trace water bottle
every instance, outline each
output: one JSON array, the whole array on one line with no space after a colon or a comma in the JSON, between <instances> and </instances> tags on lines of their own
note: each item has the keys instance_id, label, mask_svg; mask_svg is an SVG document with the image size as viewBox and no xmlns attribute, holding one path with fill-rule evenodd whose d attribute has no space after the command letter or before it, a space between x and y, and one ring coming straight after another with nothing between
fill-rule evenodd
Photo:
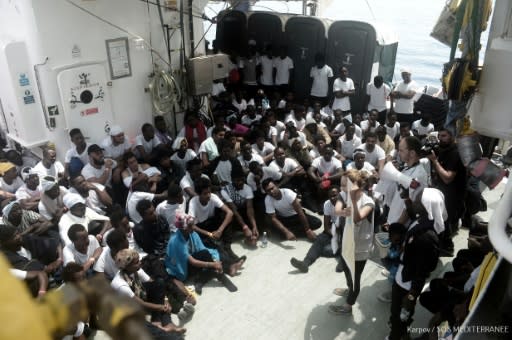
<instances>
[{"instance_id":1,"label":"water bottle","mask_svg":"<svg viewBox=\"0 0 512 340\"><path fill-rule=\"evenodd\" d=\"M261 247L263 248L267 247L268 241L267 232L264 232L262 237L261 240Z\"/></svg>"},{"instance_id":2,"label":"water bottle","mask_svg":"<svg viewBox=\"0 0 512 340\"><path fill-rule=\"evenodd\" d=\"M403 322L407 322L410 316L410 311L402 307L400 313L400 320Z\"/></svg>"}]
</instances>

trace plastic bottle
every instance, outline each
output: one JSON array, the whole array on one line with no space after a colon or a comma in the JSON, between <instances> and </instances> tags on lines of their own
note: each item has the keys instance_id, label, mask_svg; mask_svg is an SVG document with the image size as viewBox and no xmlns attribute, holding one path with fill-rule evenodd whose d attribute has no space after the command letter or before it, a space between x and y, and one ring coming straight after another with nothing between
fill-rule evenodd
<instances>
[{"instance_id":1,"label":"plastic bottle","mask_svg":"<svg viewBox=\"0 0 512 340\"><path fill-rule=\"evenodd\" d=\"M402 307L400 313L400 320L403 322L407 322L410 316L410 311Z\"/></svg>"},{"instance_id":2,"label":"plastic bottle","mask_svg":"<svg viewBox=\"0 0 512 340\"><path fill-rule=\"evenodd\" d=\"M261 247L263 248L267 247L268 243L268 239L267 232L264 232L262 237L261 240Z\"/></svg>"}]
</instances>

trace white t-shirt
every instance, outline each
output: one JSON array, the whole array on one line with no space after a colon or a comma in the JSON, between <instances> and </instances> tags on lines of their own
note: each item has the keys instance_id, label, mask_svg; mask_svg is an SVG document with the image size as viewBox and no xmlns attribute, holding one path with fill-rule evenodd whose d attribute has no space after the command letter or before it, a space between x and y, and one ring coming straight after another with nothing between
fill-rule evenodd
<instances>
[{"instance_id":1,"label":"white t-shirt","mask_svg":"<svg viewBox=\"0 0 512 340\"><path fill-rule=\"evenodd\" d=\"M167 222L172 233L177 230L175 225L176 217L177 210L183 214L185 213L185 203L177 204L170 204L165 200L157 205L156 210L156 214L164 218Z\"/></svg>"},{"instance_id":2,"label":"white t-shirt","mask_svg":"<svg viewBox=\"0 0 512 340\"><path fill-rule=\"evenodd\" d=\"M214 216L215 208L220 208L225 205L220 198L216 194L212 193L210 199L206 205L202 205L199 200L198 195L192 198L189 203L188 214L196 218L196 222L199 223L203 222L209 218Z\"/></svg>"},{"instance_id":3,"label":"white t-shirt","mask_svg":"<svg viewBox=\"0 0 512 340\"><path fill-rule=\"evenodd\" d=\"M239 102L235 99L232 100L232 105L237 108L239 113L246 110L248 105L247 101L246 100L242 98L240 102ZM208 136L211 136L211 132L210 135ZM255 103L251 104L254 105L254 104Z\"/></svg>"},{"instance_id":4,"label":"white t-shirt","mask_svg":"<svg viewBox=\"0 0 512 340\"><path fill-rule=\"evenodd\" d=\"M72 243L67 234L70 227L74 224L81 224L87 229L91 221L109 221L109 217L101 215L97 213L93 210L87 207L86 209L84 217L79 217L72 215L70 211L66 212L61 218L59 222L59 234L62 240L65 245Z\"/></svg>"},{"instance_id":5,"label":"white t-shirt","mask_svg":"<svg viewBox=\"0 0 512 340\"><path fill-rule=\"evenodd\" d=\"M80 155L76 150L76 146L74 145L66 152L65 157L65 163L69 163L73 157L75 157L79 158L84 165L88 163L89 161L89 156L87 151L90 145L89 143L86 143L86 146L84 150Z\"/></svg>"},{"instance_id":6,"label":"white t-shirt","mask_svg":"<svg viewBox=\"0 0 512 340\"><path fill-rule=\"evenodd\" d=\"M290 158L285 158L284 164L283 167L280 167L275 160L270 163L269 167L274 170L282 174L291 172L292 171L296 169L299 165L294 159Z\"/></svg>"},{"instance_id":7,"label":"white t-shirt","mask_svg":"<svg viewBox=\"0 0 512 340\"><path fill-rule=\"evenodd\" d=\"M342 123L340 123L333 129L343 135L345 132L345 125ZM362 138L362 131L361 127L355 124L354 123L355 131L355 136Z\"/></svg>"},{"instance_id":8,"label":"white t-shirt","mask_svg":"<svg viewBox=\"0 0 512 340\"><path fill-rule=\"evenodd\" d=\"M93 270L99 273L104 273L109 280L112 280L115 276L119 269L116 264L114 259L112 258L110 248L108 247L104 247L102 253L94 265Z\"/></svg>"},{"instance_id":9,"label":"white t-shirt","mask_svg":"<svg viewBox=\"0 0 512 340\"><path fill-rule=\"evenodd\" d=\"M361 144L361 139L355 135L353 136L352 140L348 141L346 139L346 135L342 135L339 139L341 146L341 154L346 158L352 159L354 150L358 148Z\"/></svg>"},{"instance_id":10,"label":"white t-shirt","mask_svg":"<svg viewBox=\"0 0 512 340\"><path fill-rule=\"evenodd\" d=\"M324 216L328 216L331 218L331 222L335 224L337 228L339 225L339 215L338 217L335 213L335 207L331 202L330 200L326 200L324 203L323 210Z\"/></svg>"},{"instance_id":11,"label":"white t-shirt","mask_svg":"<svg viewBox=\"0 0 512 340\"><path fill-rule=\"evenodd\" d=\"M275 213L280 216L287 217L293 216L297 214L292 205L298 195L293 191L289 189L284 188L280 189L282 196L280 200L275 200L272 196L268 195L265 198L265 208L267 214L273 214Z\"/></svg>"},{"instance_id":12,"label":"white t-shirt","mask_svg":"<svg viewBox=\"0 0 512 340\"><path fill-rule=\"evenodd\" d=\"M136 209L137 203L142 200L146 199L150 201L154 200L154 194L145 192L135 191L137 192L133 192L129 193L129 196L126 203L126 209L131 220L136 223L140 223L142 221L142 217L138 212Z\"/></svg>"},{"instance_id":13,"label":"white t-shirt","mask_svg":"<svg viewBox=\"0 0 512 340\"><path fill-rule=\"evenodd\" d=\"M362 122L361 120L360 126L363 131L366 131L375 132L376 128L380 125L378 124L380 123L376 122L375 126L371 126L369 120L363 120Z\"/></svg>"},{"instance_id":14,"label":"white t-shirt","mask_svg":"<svg viewBox=\"0 0 512 340\"><path fill-rule=\"evenodd\" d=\"M285 128L285 124L282 121L276 120L276 124L273 126L276 128L278 136L282 131L284 131L286 127Z\"/></svg>"},{"instance_id":15,"label":"white t-shirt","mask_svg":"<svg viewBox=\"0 0 512 340\"><path fill-rule=\"evenodd\" d=\"M143 135L141 134L136 136L135 143L136 146L143 146L144 149L147 154L151 153L153 149L161 143L159 139L156 136L149 141L146 141Z\"/></svg>"},{"instance_id":16,"label":"white t-shirt","mask_svg":"<svg viewBox=\"0 0 512 340\"><path fill-rule=\"evenodd\" d=\"M385 159L385 153L383 149L379 146L375 145L374 151L370 152L366 149L366 144L362 144L359 148L365 151L366 157L365 156L365 161L369 163L375 167L378 167L378 162Z\"/></svg>"},{"instance_id":17,"label":"white t-shirt","mask_svg":"<svg viewBox=\"0 0 512 340\"><path fill-rule=\"evenodd\" d=\"M251 159L246 161L242 155L238 156L238 160L245 172L249 170L249 164L254 161L255 161L262 165L263 167L264 163L263 159L259 154L255 153L252 153L251 155Z\"/></svg>"},{"instance_id":18,"label":"white t-shirt","mask_svg":"<svg viewBox=\"0 0 512 340\"><path fill-rule=\"evenodd\" d=\"M274 60L265 55L260 58L261 69L262 73L260 79L261 84L269 86L274 85L273 76L273 74Z\"/></svg>"},{"instance_id":19,"label":"white t-shirt","mask_svg":"<svg viewBox=\"0 0 512 340\"><path fill-rule=\"evenodd\" d=\"M304 133L300 131L297 131L298 136L293 138L295 138L298 139L301 143L303 147L305 147L309 144L307 144L307 139ZM285 131L282 131L278 138L279 141L283 141L284 139L284 137ZM290 140L291 138L287 139Z\"/></svg>"},{"instance_id":20,"label":"white t-shirt","mask_svg":"<svg viewBox=\"0 0 512 340\"><path fill-rule=\"evenodd\" d=\"M242 124L247 126L251 126L254 122L258 122L260 121L262 117L260 114L256 114L254 118L252 118L248 115L246 115L242 116L241 121Z\"/></svg>"},{"instance_id":21,"label":"white t-shirt","mask_svg":"<svg viewBox=\"0 0 512 340\"><path fill-rule=\"evenodd\" d=\"M306 119L304 118L302 118L299 120L296 118L294 113L292 112L286 117L285 118L285 124L290 121L294 122L295 124L295 126L298 131L302 131L305 127L306 123Z\"/></svg>"},{"instance_id":22,"label":"white t-shirt","mask_svg":"<svg viewBox=\"0 0 512 340\"><path fill-rule=\"evenodd\" d=\"M354 229L355 251L355 260L359 261L368 259L370 255L373 248L373 237L374 231L373 220L373 211L370 216L372 216L370 219L366 218L357 223L354 223L355 227ZM361 209L365 206L370 206L374 209L375 204L373 200L368 195L364 194L357 202L358 209Z\"/></svg>"},{"instance_id":23,"label":"white t-shirt","mask_svg":"<svg viewBox=\"0 0 512 340\"><path fill-rule=\"evenodd\" d=\"M77 250L76 249L73 243L66 245L63 249L63 260L64 266L71 262L74 262L82 266L88 259L92 257L96 249L100 247L100 245L95 236L89 235L88 237L89 241L89 245L85 254L82 253Z\"/></svg>"},{"instance_id":24,"label":"white t-shirt","mask_svg":"<svg viewBox=\"0 0 512 340\"><path fill-rule=\"evenodd\" d=\"M236 191L238 195L240 195L243 199L242 205L243 204L245 204L246 200L255 198L252 190L250 186L246 184L244 184L242 189ZM225 202L227 203L231 203L233 202L226 189L224 187L221 191L221 195Z\"/></svg>"},{"instance_id":25,"label":"white t-shirt","mask_svg":"<svg viewBox=\"0 0 512 340\"><path fill-rule=\"evenodd\" d=\"M274 169L270 167L266 166L262 167L263 176L260 180L260 185L264 180L268 178L272 178L274 181L278 181L282 178L282 174ZM254 179L255 175L251 172L250 172L247 177L247 183L251 188L253 191L257 191L258 187ZM263 194L265 192L264 191L261 187L260 190Z\"/></svg>"},{"instance_id":26,"label":"white t-shirt","mask_svg":"<svg viewBox=\"0 0 512 340\"><path fill-rule=\"evenodd\" d=\"M309 157L310 155L311 159L314 159L318 157L322 156L318 150L316 146L309 151ZM334 157L337 157L339 155L337 151L333 149Z\"/></svg>"},{"instance_id":27,"label":"white t-shirt","mask_svg":"<svg viewBox=\"0 0 512 340\"><path fill-rule=\"evenodd\" d=\"M276 68L276 72L275 85L289 84L290 73L290 69L294 68L293 60L289 57L288 56L283 59L280 57L274 58L274 67Z\"/></svg>"},{"instance_id":28,"label":"white t-shirt","mask_svg":"<svg viewBox=\"0 0 512 340\"><path fill-rule=\"evenodd\" d=\"M381 111L386 110L386 100L389 96L391 91L389 86L387 84L383 84L379 89L371 82L367 84L366 90L366 94L370 96L370 100L368 104L368 111L375 109L380 112Z\"/></svg>"},{"instance_id":29,"label":"white t-shirt","mask_svg":"<svg viewBox=\"0 0 512 340\"><path fill-rule=\"evenodd\" d=\"M206 153L209 161L211 161L217 157L219 156L219 154L217 146L215 142L212 137L208 137L210 138L205 139L201 144L198 151L199 154L204 153Z\"/></svg>"},{"instance_id":30,"label":"white t-shirt","mask_svg":"<svg viewBox=\"0 0 512 340\"><path fill-rule=\"evenodd\" d=\"M359 171L365 171L370 175L372 174L375 169L375 167L369 163L370 162L365 161L361 170ZM355 162L352 162L348 164L346 168L348 170L352 169L356 169Z\"/></svg>"},{"instance_id":31,"label":"white t-shirt","mask_svg":"<svg viewBox=\"0 0 512 340\"><path fill-rule=\"evenodd\" d=\"M414 97L409 99L405 98L394 99L394 112L401 114L413 114ZM414 81L410 81L410 82L406 84L402 80L394 90L402 93L406 93L410 91L414 91L415 92L418 86Z\"/></svg>"},{"instance_id":32,"label":"white t-shirt","mask_svg":"<svg viewBox=\"0 0 512 340\"><path fill-rule=\"evenodd\" d=\"M0 177L0 189L14 194L20 187L24 185L24 183L22 179L18 176L13 180L12 184L8 184L4 181L3 177Z\"/></svg>"},{"instance_id":33,"label":"white t-shirt","mask_svg":"<svg viewBox=\"0 0 512 340\"><path fill-rule=\"evenodd\" d=\"M400 133L400 123L398 122L394 122L396 123L392 126L394 127L390 127L386 124L385 126L387 133L390 137L390 138L394 140Z\"/></svg>"},{"instance_id":34,"label":"white t-shirt","mask_svg":"<svg viewBox=\"0 0 512 340\"><path fill-rule=\"evenodd\" d=\"M41 186L38 186L35 191L30 189L25 185L27 184L24 184L15 192L16 200L30 199L35 198L40 198L41 196Z\"/></svg>"},{"instance_id":35,"label":"white t-shirt","mask_svg":"<svg viewBox=\"0 0 512 340\"><path fill-rule=\"evenodd\" d=\"M57 161L51 165L49 169L44 166L42 160L35 165L32 170L36 173L37 173L40 179L40 180L46 176L51 176L57 179L59 173L63 173L64 171L64 167L61 162Z\"/></svg>"},{"instance_id":36,"label":"white t-shirt","mask_svg":"<svg viewBox=\"0 0 512 340\"><path fill-rule=\"evenodd\" d=\"M191 149L187 149L187 150L183 159L179 157L177 152L175 153L170 157L171 161L185 171L186 169L186 163L191 160L197 157L197 154Z\"/></svg>"},{"instance_id":37,"label":"white t-shirt","mask_svg":"<svg viewBox=\"0 0 512 340\"><path fill-rule=\"evenodd\" d=\"M216 174L218 178L221 183L226 182L231 183L232 181L231 176L232 168L232 164L230 160L222 161L224 160L219 160L219 161L216 168L215 169L214 174Z\"/></svg>"},{"instance_id":38,"label":"white t-shirt","mask_svg":"<svg viewBox=\"0 0 512 340\"><path fill-rule=\"evenodd\" d=\"M102 176L105 170L105 165L101 166L99 169L94 167L89 163L87 163L83 168L81 172L82 176L87 180L91 179L92 178L98 178ZM112 168L110 169L108 177L104 185L111 188L112 170L113 168L117 167L117 162L113 160Z\"/></svg>"},{"instance_id":39,"label":"white t-shirt","mask_svg":"<svg viewBox=\"0 0 512 340\"><path fill-rule=\"evenodd\" d=\"M324 158L325 157L321 156L314 159L311 166L317 169L319 174L322 175L326 173L328 173L332 175L338 172L342 167L342 166L341 162L337 159L333 157L332 156L331 161L327 162Z\"/></svg>"},{"instance_id":40,"label":"white t-shirt","mask_svg":"<svg viewBox=\"0 0 512 340\"><path fill-rule=\"evenodd\" d=\"M221 82L217 82L219 83L213 83L212 86L212 90L211 95L213 96L217 96L221 93L226 91L226 89L223 83Z\"/></svg>"},{"instance_id":41,"label":"white t-shirt","mask_svg":"<svg viewBox=\"0 0 512 340\"><path fill-rule=\"evenodd\" d=\"M101 146L104 150L104 154L106 158L111 158L116 159L121 157L125 154L124 153L130 150L132 146L130 142L125 138L125 139L124 143L114 146L112 142L112 137L108 136L102 141Z\"/></svg>"},{"instance_id":42,"label":"white t-shirt","mask_svg":"<svg viewBox=\"0 0 512 340\"><path fill-rule=\"evenodd\" d=\"M328 93L328 82L329 78L333 77L333 73L332 68L326 65L319 69L316 65L311 68L310 72L310 76L313 80L312 86L310 94L317 97L326 97Z\"/></svg>"},{"instance_id":43,"label":"white t-shirt","mask_svg":"<svg viewBox=\"0 0 512 340\"><path fill-rule=\"evenodd\" d=\"M268 142L264 142L263 149L258 149L260 148L256 145L258 144L252 144L252 148L255 153L262 157L265 157L272 153L273 153L274 149L275 149L274 145Z\"/></svg>"},{"instance_id":44,"label":"white t-shirt","mask_svg":"<svg viewBox=\"0 0 512 340\"><path fill-rule=\"evenodd\" d=\"M195 192L195 189L194 182L187 171L185 175L180 181L180 186L183 191L184 196L187 201L190 198L188 194L186 193L185 189L188 188L192 188ZM203 174L202 173L201 178L209 179L209 177L207 175Z\"/></svg>"},{"instance_id":45,"label":"white t-shirt","mask_svg":"<svg viewBox=\"0 0 512 340\"><path fill-rule=\"evenodd\" d=\"M111 283L112 288L117 291L124 295L129 296L127 297L132 298L136 295L135 294L130 287L128 283L121 275L120 271L118 271L114 277ZM139 278L142 283L150 281L151 279L147 273L142 269L139 269L135 275L138 275Z\"/></svg>"},{"instance_id":46,"label":"white t-shirt","mask_svg":"<svg viewBox=\"0 0 512 340\"><path fill-rule=\"evenodd\" d=\"M352 78L346 78L346 81L344 81L340 78L336 78L333 84L333 92L342 91L347 92L345 91L355 90L354 84ZM344 96L346 97L338 98L334 97L334 101L332 107L333 110L340 109L343 111L347 111L351 109L349 96Z\"/></svg>"},{"instance_id":47,"label":"white t-shirt","mask_svg":"<svg viewBox=\"0 0 512 340\"><path fill-rule=\"evenodd\" d=\"M421 124L421 119L420 119L413 122L411 130L416 130L419 136L420 135L427 135L432 132L434 131L434 125L431 123L429 123L426 127L422 125Z\"/></svg>"}]
</instances>

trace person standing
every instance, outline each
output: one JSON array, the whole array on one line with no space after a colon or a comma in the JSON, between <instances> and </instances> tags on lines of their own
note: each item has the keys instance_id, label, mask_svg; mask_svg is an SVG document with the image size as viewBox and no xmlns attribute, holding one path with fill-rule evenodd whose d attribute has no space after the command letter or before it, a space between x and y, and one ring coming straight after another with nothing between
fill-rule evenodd
<instances>
[{"instance_id":1,"label":"person standing","mask_svg":"<svg viewBox=\"0 0 512 340\"><path fill-rule=\"evenodd\" d=\"M275 79L275 85L277 90L283 95L289 91L290 85L293 81L293 73L294 65L293 61L287 54L287 50L286 46L282 46L280 52L280 56L274 59L274 66L276 70Z\"/></svg>"},{"instance_id":2,"label":"person standing","mask_svg":"<svg viewBox=\"0 0 512 340\"><path fill-rule=\"evenodd\" d=\"M367 111L370 112L373 110L377 110L379 114L378 115L378 120L381 125L384 125L386 121L386 116L387 110L386 101L389 96L391 92L390 87L386 84L384 84L383 78L380 74L374 77L373 82L368 83L366 88L367 102Z\"/></svg>"},{"instance_id":3,"label":"person standing","mask_svg":"<svg viewBox=\"0 0 512 340\"><path fill-rule=\"evenodd\" d=\"M260 57L260 78L259 76L260 84L263 86L265 93L272 93L273 88L274 84L274 60L272 56L272 49L271 45L266 47L264 55Z\"/></svg>"},{"instance_id":4,"label":"person standing","mask_svg":"<svg viewBox=\"0 0 512 340\"><path fill-rule=\"evenodd\" d=\"M392 102L394 105L394 110L397 114L397 118L399 122L406 122L410 124L414 121L413 106L414 106L413 99L416 93L417 84L411 78L411 70L405 68L401 70L402 81L396 86L391 94Z\"/></svg>"},{"instance_id":5,"label":"person standing","mask_svg":"<svg viewBox=\"0 0 512 340\"><path fill-rule=\"evenodd\" d=\"M312 85L310 94L311 102L317 101L321 103L322 107L328 105L328 100L329 80L333 77L333 73L332 68L325 64L325 57L322 53L315 54L315 66L311 67L310 76L312 79Z\"/></svg>"},{"instance_id":6,"label":"person standing","mask_svg":"<svg viewBox=\"0 0 512 340\"><path fill-rule=\"evenodd\" d=\"M332 107L333 110L339 109L342 110L343 116L345 116L350 113L351 110L350 97L355 94L355 89L353 80L350 78L348 78L348 69L345 67L340 67L340 75L334 82L333 87L334 101Z\"/></svg>"}]
</instances>

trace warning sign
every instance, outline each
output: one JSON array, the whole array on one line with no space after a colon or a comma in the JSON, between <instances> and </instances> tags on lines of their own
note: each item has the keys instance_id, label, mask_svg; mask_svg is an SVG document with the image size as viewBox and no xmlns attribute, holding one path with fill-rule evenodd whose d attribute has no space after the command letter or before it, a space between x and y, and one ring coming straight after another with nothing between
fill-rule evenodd
<instances>
[{"instance_id":1,"label":"warning sign","mask_svg":"<svg viewBox=\"0 0 512 340\"><path fill-rule=\"evenodd\" d=\"M81 116L87 116L95 114L97 114L99 111L97 107L93 108L92 108L81 111Z\"/></svg>"}]
</instances>

